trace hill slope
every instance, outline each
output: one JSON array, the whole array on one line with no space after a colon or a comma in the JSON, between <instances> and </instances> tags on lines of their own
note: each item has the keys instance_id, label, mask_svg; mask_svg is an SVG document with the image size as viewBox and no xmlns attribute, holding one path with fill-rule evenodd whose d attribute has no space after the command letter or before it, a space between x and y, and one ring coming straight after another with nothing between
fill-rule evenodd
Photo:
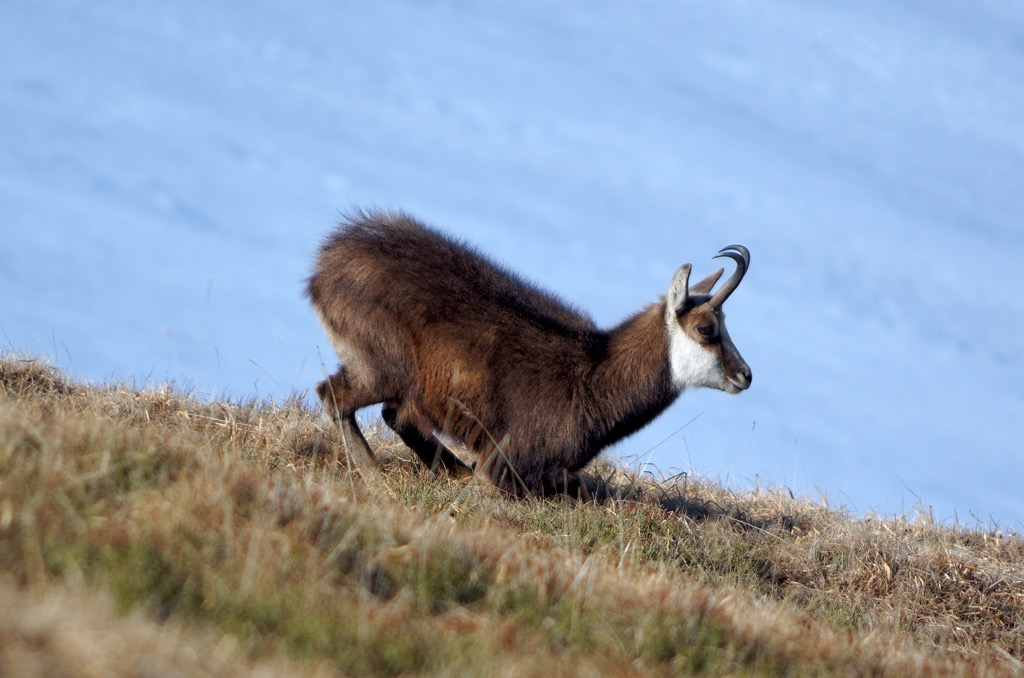
<instances>
[{"instance_id":1,"label":"hill slope","mask_svg":"<svg viewBox=\"0 0 1024 678\"><path fill-rule=\"evenodd\" d=\"M589 470L590 501L523 501L497 496L484 485L455 483L423 473L399 443L380 433L369 437L385 464L381 480L366 482L347 473L336 436L319 414L294 403L204 403L171 389L140 391L124 385L96 387L77 384L34 360L8 358L0 362L0 601L0 675L47 675L59 672L117 675L155 674L450 675L661 675L730 673L998 675L1022 671L1024 616L1024 544L1019 536L940 526L924 518L859 518L766 491L743 496L685 477L658 483L598 464Z\"/></svg>"}]
</instances>

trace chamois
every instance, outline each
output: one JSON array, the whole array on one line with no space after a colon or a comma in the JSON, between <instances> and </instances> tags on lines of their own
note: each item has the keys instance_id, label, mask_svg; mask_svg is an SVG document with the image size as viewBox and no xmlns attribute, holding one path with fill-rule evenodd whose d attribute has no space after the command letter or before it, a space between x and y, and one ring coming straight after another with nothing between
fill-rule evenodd
<instances>
[{"instance_id":1,"label":"chamois","mask_svg":"<svg viewBox=\"0 0 1024 678\"><path fill-rule=\"evenodd\" d=\"M402 212L373 211L351 214L323 241L306 293L342 363L338 371L315 387L325 409L339 425L352 466L370 471L377 463L356 423L356 410L381 402L383 419L428 467L459 477L473 472L435 437L438 431L464 444L479 456L478 468L498 487L516 494L549 494L562 488L604 448L644 427L689 387L710 387L737 394L751 386L752 373L727 333L722 306L741 281L749 265L749 251L740 245L727 246L716 255L736 261L736 271L712 296L711 291L724 269L689 287L690 263L676 270L665 297L605 332L592 319L488 260L473 249L422 224Z\"/></svg>"}]
</instances>

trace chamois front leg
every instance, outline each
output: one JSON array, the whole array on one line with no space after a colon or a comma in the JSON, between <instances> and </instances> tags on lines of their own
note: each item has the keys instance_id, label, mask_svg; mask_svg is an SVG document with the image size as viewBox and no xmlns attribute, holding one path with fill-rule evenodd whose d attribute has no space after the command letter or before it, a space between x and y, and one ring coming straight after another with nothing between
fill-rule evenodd
<instances>
[{"instance_id":1,"label":"chamois front leg","mask_svg":"<svg viewBox=\"0 0 1024 678\"><path fill-rule=\"evenodd\" d=\"M432 472L439 469L443 470L450 476L454 478L468 477L473 475L472 469L455 456L447 447L432 434L428 436L424 435L421 430L410 422L399 416L398 408L392 405L385 405L382 410L382 417L384 421L420 459Z\"/></svg>"},{"instance_id":2,"label":"chamois front leg","mask_svg":"<svg viewBox=\"0 0 1024 678\"><path fill-rule=\"evenodd\" d=\"M359 389L353 387L343 368L328 379L317 384L316 390L325 410L339 427L344 447L352 468L368 474L375 474L379 469L379 465L355 420L355 411L373 402L361 402L365 398L359 398Z\"/></svg>"}]
</instances>

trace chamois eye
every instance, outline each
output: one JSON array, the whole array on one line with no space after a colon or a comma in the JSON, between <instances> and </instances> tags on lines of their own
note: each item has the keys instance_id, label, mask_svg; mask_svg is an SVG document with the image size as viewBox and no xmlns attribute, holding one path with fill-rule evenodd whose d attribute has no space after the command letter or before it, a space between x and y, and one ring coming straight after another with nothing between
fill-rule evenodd
<instances>
[{"instance_id":1,"label":"chamois eye","mask_svg":"<svg viewBox=\"0 0 1024 678\"><path fill-rule=\"evenodd\" d=\"M703 338L709 339L713 337L715 332L714 325L710 324L706 324L696 327L697 331Z\"/></svg>"}]
</instances>

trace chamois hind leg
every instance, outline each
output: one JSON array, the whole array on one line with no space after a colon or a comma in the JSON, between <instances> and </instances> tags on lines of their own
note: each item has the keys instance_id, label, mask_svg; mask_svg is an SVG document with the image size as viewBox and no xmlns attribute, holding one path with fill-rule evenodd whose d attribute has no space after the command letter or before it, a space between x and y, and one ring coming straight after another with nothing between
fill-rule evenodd
<instances>
[{"instance_id":1,"label":"chamois hind leg","mask_svg":"<svg viewBox=\"0 0 1024 678\"><path fill-rule=\"evenodd\" d=\"M379 465L355 420L355 412L360 408L375 403L374 396L350 380L343 367L328 379L317 384L316 389L324 408L330 416L339 426L346 452L353 468L372 473L378 470Z\"/></svg>"},{"instance_id":2,"label":"chamois hind leg","mask_svg":"<svg viewBox=\"0 0 1024 678\"><path fill-rule=\"evenodd\" d=\"M384 421L420 459L431 471L442 469L451 477L467 477L473 474L472 469L455 456L432 432L427 435L413 423L400 415L397 407L391 404L386 404L382 410L382 417ZM416 422L424 424L423 428L430 426L422 422Z\"/></svg>"}]
</instances>

